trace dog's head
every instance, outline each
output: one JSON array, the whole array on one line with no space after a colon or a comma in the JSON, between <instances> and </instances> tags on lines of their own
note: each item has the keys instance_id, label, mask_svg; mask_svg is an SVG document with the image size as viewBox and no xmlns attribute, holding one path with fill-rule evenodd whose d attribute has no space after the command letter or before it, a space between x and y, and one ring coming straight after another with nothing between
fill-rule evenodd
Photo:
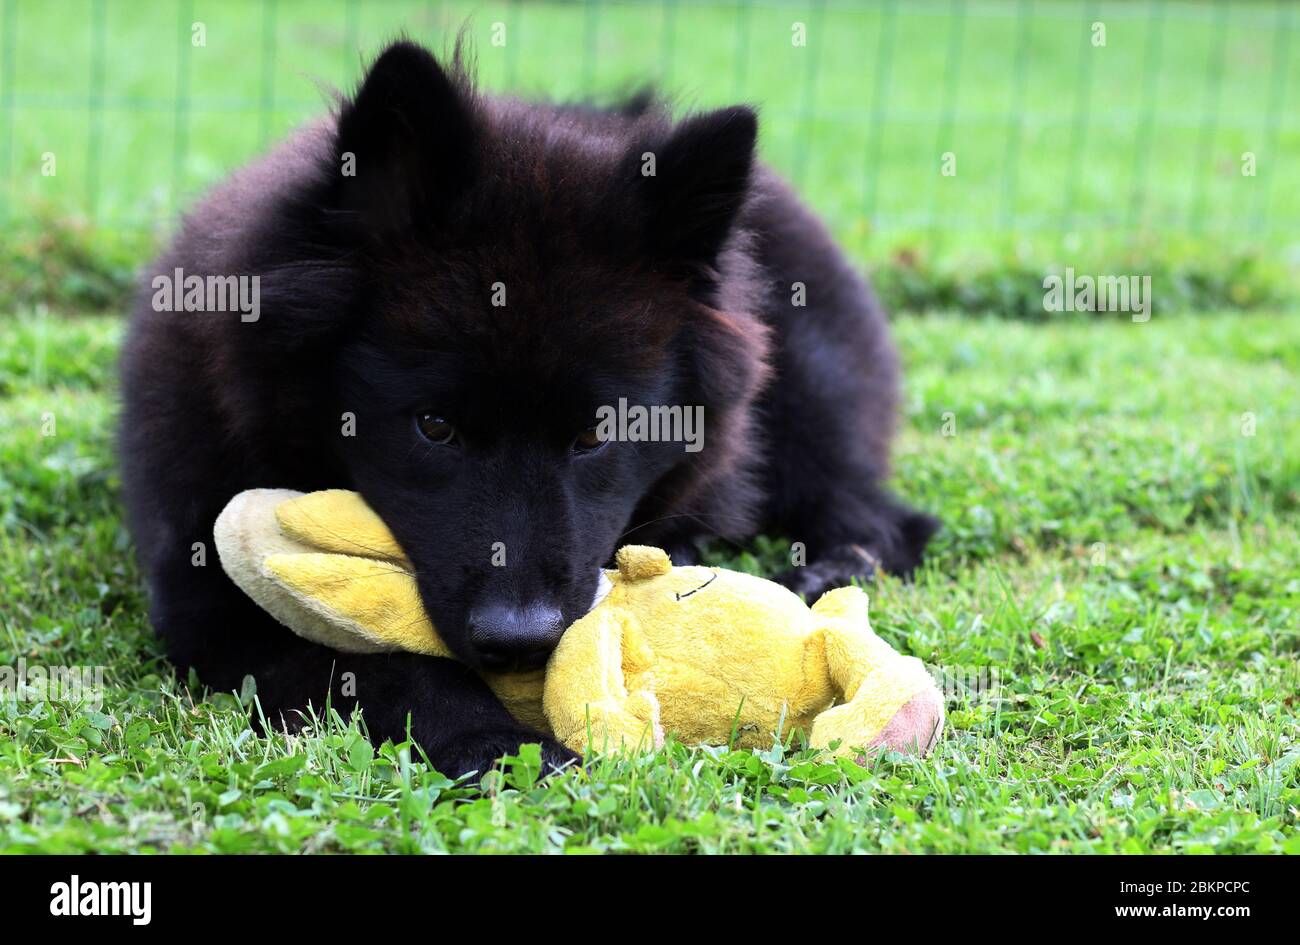
<instances>
[{"instance_id":1,"label":"dog's head","mask_svg":"<svg viewBox=\"0 0 1300 945\"><path fill-rule=\"evenodd\" d=\"M590 608L599 574L637 514L670 514L676 496L691 486L681 470L722 461L729 419L748 410L763 375L764 331L748 314L729 310L723 270L743 262L736 223L749 193L757 121L750 110L735 107L674 123L654 109L602 116L588 109L535 106L480 97L456 67L447 69L420 47L400 42L384 52L339 114L322 225L358 274L360 287L339 335L332 383L341 417L340 453L356 487L388 524L415 564L425 607L448 643L465 660L484 667L523 667L541 662L570 623ZM705 423L693 444L659 436L686 409ZM638 408L681 407L653 428L633 429Z\"/></svg>"}]
</instances>

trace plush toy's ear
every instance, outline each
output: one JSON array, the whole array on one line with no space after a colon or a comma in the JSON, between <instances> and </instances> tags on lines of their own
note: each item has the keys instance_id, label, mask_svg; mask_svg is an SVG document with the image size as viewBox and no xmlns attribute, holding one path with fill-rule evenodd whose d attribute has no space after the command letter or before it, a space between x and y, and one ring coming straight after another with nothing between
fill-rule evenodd
<instances>
[{"instance_id":1,"label":"plush toy's ear","mask_svg":"<svg viewBox=\"0 0 1300 945\"><path fill-rule=\"evenodd\" d=\"M393 561L409 572L414 569L384 522L365 502L357 492L335 489L319 491L286 499L274 506L275 520L285 535L315 550L328 553Z\"/></svg>"},{"instance_id":2,"label":"plush toy's ear","mask_svg":"<svg viewBox=\"0 0 1300 945\"><path fill-rule=\"evenodd\" d=\"M843 619L851 625L870 631L869 614L869 595L860 588L851 585L830 590L824 593L810 609L819 616Z\"/></svg>"},{"instance_id":3,"label":"plush toy's ear","mask_svg":"<svg viewBox=\"0 0 1300 945\"><path fill-rule=\"evenodd\" d=\"M651 250L660 255L693 262L712 263L725 241L748 192L757 134L757 117L751 109L738 106L692 116L679 123L658 149L651 147L633 155L641 178L639 185L648 210L648 233ZM646 151L654 155L653 174L647 172L643 155Z\"/></svg>"},{"instance_id":4,"label":"plush toy's ear","mask_svg":"<svg viewBox=\"0 0 1300 945\"><path fill-rule=\"evenodd\" d=\"M668 553L656 547L636 545L628 545L617 550L615 560L620 576L626 580L641 580L669 573L673 567Z\"/></svg>"},{"instance_id":5,"label":"plush toy's ear","mask_svg":"<svg viewBox=\"0 0 1300 945\"><path fill-rule=\"evenodd\" d=\"M474 170L475 124L473 114L473 92L456 65L449 72L425 49L411 42L397 42L387 48L372 65L354 99L344 104L339 116L336 152L341 209L372 235L391 235L436 221L471 180Z\"/></svg>"},{"instance_id":6,"label":"plush toy's ear","mask_svg":"<svg viewBox=\"0 0 1300 945\"><path fill-rule=\"evenodd\" d=\"M334 490L305 495L288 490L254 489L236 495L215 522L214 535L221 565L233 582L276 619L299 636L343 652L375 653L403 650L434 656L452 656L427 618L409 563L385 526L356 493Z\"/></svg>"}]
</instances>

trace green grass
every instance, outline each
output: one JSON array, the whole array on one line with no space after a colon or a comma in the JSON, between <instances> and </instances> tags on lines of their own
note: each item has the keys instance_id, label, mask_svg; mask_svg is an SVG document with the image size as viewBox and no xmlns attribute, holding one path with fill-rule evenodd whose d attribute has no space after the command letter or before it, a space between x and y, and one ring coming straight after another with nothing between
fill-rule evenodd
<instances>
[{"instance_id":1,"label":"green grass","mask_svg":"<svg viewBox=\"0 0 1300 945\"><path fill-rule=\"evenodd\" d=\"M875 4L782 0L741 8L722 2L543 3L316 0L129 0L8 0L0 44L11 79L0 98L0 193L11 217L0 258L17 260L18 284L0 303L62 302L83 308L103 304L106 288L127 286L116 248L125 239L145 249L200 190L326 105L320 84L351 89L363 58L402 30L440 49L466 23L484 86L560 98L610 95L653 79L685 108L745 100L762 107L762 154L797 183L857 259L901 272L882 285L900 305L1008 312L1036 309L1043 269L1155 274L1166 310L1270 304L1294 293L1300 189L1288 185L1300 170L1300 68L1300 18L1286 2L1158 3L995 0ZM52 221L88 219L130 232L90 240L96 279L77 282L82 266L58 267L56 251L77 253L77 240L48 238ZM206 47L190 46L192 19L206 26ZM1091 45L1093 22L1106 24L1106 46ZM956 155L956 176L939 173L943 153ZM1256 176L1240 172L1245 151L1257 158ZM791 44L796 22L807 27L807 45ZM493 45L497 23L506 25L505 46ZM42 174L49 153L58 173Z\"/></svg>"},{"instance_id":2,"label":"green grass","mask_svg":"<svg viewBox=\"0 0 1300 945\"><path fill-rule=\"evenodd\" d=\"M235 695L207 694L174 677L147 630L143 596L121 521L111 442L114 408L113 360L123 326L113 319L4 318L0 329L0 663L104 666L107 694L97 711L44 701L0 704L0 851L481 851L1300 852L1300 400L1300 318L1235 313L1228 317L1024 324L937 317L899 317L896 328L910 371L897 481L905 495L942 515L948 526L925 573L911 586L888 580L872 589L874 626L893 643L960 681L996 674L998 698L955 686L947 736L930 760L885 759L869 769L778 746L762 753L673 747L640 759L595 758L586 770L541 782L528 752L504 766L478 795L429 769L405 745L372 750L353 721L326 719L305 736L262 738L251 733ZM771 537L724 559L748 569L774 565L784 546Z\"/></svg>"}]
</instances>

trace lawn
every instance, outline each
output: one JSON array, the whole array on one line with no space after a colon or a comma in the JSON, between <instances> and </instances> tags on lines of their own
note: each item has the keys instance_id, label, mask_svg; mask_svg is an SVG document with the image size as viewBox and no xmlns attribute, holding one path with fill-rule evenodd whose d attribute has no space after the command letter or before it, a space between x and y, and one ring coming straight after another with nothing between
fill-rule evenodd
<instances>
[{"instance_id":1,"label":"lawn","mask_svg":"<svg viewBox=\"0 0 1300 945\"><path fill-rule=\"evenodd\" d=\"M234 694L211 694L174 676L151 637L121 515L111 446L118 319L24 315L0 321L0 664L103 666L107 692L99 708L10 700L0 703L0 851L479 851L1300 852L1300 559L1300 318L1230 313L1149 321L1073 320L1037 325L934 316L895 319L910 374L897 486L948 526L926 571L910 586L889 579L871 588L875 628L899 648L925 659L949 685L950 730L930 760L887 758L868 769L775 744L768 752L670 747L645 758L594 758L585 770L539 782L528 752L510 761L477 794L429 769L404 744L372 750L353 720L324 719L307 736L264 738L252 734ZM742 567L774 566L783 546L773 537L719 558Z\"/></svg>"}]
</instances>

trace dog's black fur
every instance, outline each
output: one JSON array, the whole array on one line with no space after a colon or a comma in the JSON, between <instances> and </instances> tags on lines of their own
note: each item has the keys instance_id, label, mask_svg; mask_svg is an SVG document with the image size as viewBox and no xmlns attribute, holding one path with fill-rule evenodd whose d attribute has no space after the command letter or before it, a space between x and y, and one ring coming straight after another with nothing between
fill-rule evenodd
<instances>
[{"instance_id":1,"label":"dog's black fur","mask_svg":"<svg viewBox=\"0 0 1300 945\"><path fill-rule=\"evenodd\" d=\"M666 546L681 563L701 536L742 540L765 528L805 544L809 562L779 578L809 596L874 570L909 573L936 525L884 492L899 375L883 313L819 222L771 172L754 161L756 116L741 106L676 121L644 98L612 111L525 103L477 94L458 64L443 67L424 49L403 41L380 55L354 98L215 189L187 218L176 241L148 273L259 275L262 317L246 324L236 312L155 312L146 287L125 348L120 446L131 526L151 590L152 618L172 660L214 688L233 689L251 673L267 717L289 721L308 705L361 706L372 737L399 739L409 730L437 766L452 774L481 769L522 742L541 740L548 762L572 760L571 752L516 723L469 667L536 663L592 601L598 570L625 541ZM232 495L251 487L354 488L383 516L416 567L425 608L462 663L410 655L343 655L298 639L253 605L214 563L195 567L195 542L211 550L213 521ZM576 441L600 405L703 405L704 450L687 453L680 443ZM504 544L506 567L491 564L496 541Z\"/></svg>"}]
</instances>

